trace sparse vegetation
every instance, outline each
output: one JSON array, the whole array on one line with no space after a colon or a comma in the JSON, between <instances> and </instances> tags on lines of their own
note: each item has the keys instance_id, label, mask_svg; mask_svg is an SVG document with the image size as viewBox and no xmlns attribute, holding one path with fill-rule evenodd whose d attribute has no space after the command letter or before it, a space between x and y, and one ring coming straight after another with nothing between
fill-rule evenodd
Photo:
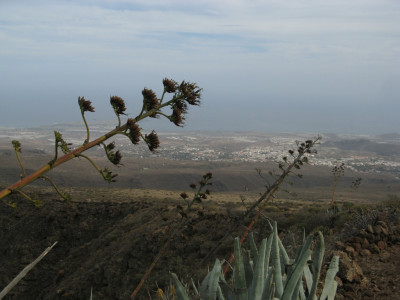
<instances>
[{"instance_id":1,"label":"sparse vegetation","mask_svg":"<svg viewBox=\"0 0 400 300\"><path fill-rule=\"evenodd\" d=\"M212 270L207 275L198 287L193 283L192 292L186 290L175 273L171 273L172 283L178 299L189 299L190 294L192 299L249 299L253 300L260 299L318 299L316 295L319 283L324 253L324 241L321 231L315 235L314 251L310 249L314 236L308 236L303 245L298 248L295 259L290 259L279 237L276 222L274 222L272 232L268 238L263 239L261 245L258 250L252 235L250 235L250 251L243 251L240 246L239 238L235 238L234 245L235 260L232 269L233 274L231 283L227 282L222 271L223 262L217 259ZM324 285L319 300L334 299L338 283L334 279L339 267L339 257L333 256L329 268L326 273Z\"/></svg>"},{"instance_id":2,"label":"sparse vegetation","mask_svg":"<svg viewBox=\"0 0 400 300\"><path fill-rule=\"evenodd\" d=\"M104 142L117 135L127 137L133 145L143 141L152 153L161 145L155 130L144 134L137 123L146 118L164 117L177 126L182 126L189 105L199 105L201 90L196 84L163 79L163 94L159 99L154 92L146 88L142 92L143 98L142 111L134 118L123 119L126 115L125 101L117 96L110 96L110 103L117 118L117 128L92 141L90 129L85 114L94 111L91 101L79 96L78 102L87 134L79 147L73 149L60 132L55 131L54 156L46 165L29 175L30 171L23 163L22 146L19 140L11 141L21 170L19 181L0 191L0 198L6 206L16 207L17 203L30 213L22 218L17 209L9 211L16 221L10 226L4 218L5 238L0 236L15 253L19 246L25 251L33 247L18 239L13 245L13 227L21 226L28 217L38 214L39 218L32 218L32 235L41 234L39 241L47 244L57 236L62 238L58 246L71 253L56 256L62 267L55 267L57 261L53 258L48 277L54 277L58 289L47 297L82 297L81 288L94 299L109 298L144 298L153 294L162 299L167 299L169 294L158 287L167 282L168 274L166 268L179 275L171 275L174 284L170 286L170 296L182 299L192 295L215 298L217 293L227 298L240 294L255 300L266 294L267 298L290 299L316 299L317 290L322 299L334 297L337 259L332 259L332 269L328 269L326 287L332 288L317 289L323 263L324 241L321 233L336 233L336 238L347 237L376 225L381 214L394 218L398 217L399 195L390 194L384 208L367 208L350 201L350 196L360 186L361 178L354 179L347 194L338 201L337 190L345 168L343 163L333 168L333 186L330 198L299 201L299 193L277 199L277 191L286 191L285 183L290 188L293 183L288 180L290 176L295 179L303 176L299 171L316 153L315 146L320 142L320 137L299 142L278 163L278 170L266 173L257 167L256 172L264 185L263 192L256 197L241 194L240 201L232 202L232 195L223 200L215 196L210 199L211 172L206 173L199 182L190 184L191 192L181 192L179 202L175 193L162 191L158 194L152 190L144 190L133 199L131 190L101 190L92 188L75 192L80 199L73 201L69 190L59 188L53 179L44 174L74 158L82 158L90 163L107 183L115 182L117 174L108 167L99 168L98 161L83 153L96 145L101 147L112 166L120 167L122 156L115 143ZM202 284L189 292L177 279L186 276L198 276L216 256L228 255L233 236L241 236L235 239L235 252L226 260L216 260L214 267ZM48 182L64 200L61 205L67 202L71 205L60 212L60 202L54 201L46 189L37 194L21 189L38 179ZM272 220L274 224L271 236L261 242L261 247L257 249L255 239L265 235ZM67 284L61 284L67 267L79 273ZM310 235L298 249L298 240L292 236L300 230ZM19 202L20 196L45 209L43 213ZM242 244L249 235L251 251L246 252L240 250ZM83 250L88 253L84 262L71 262L81 255ZM280 239L294 241L285 250ZM97 257L91 259L90 251L102 253ZM278 235L277 219L283 229ZM57 206L56 213L48 207L52 204ZM167 94L171 94L171 100L163 100ZM185 266L185 259L193 263ZM122 291L115 291L119 283ZM16 257L25 257L25 252ZM289 254L296 258L290 261ZM78 291L71 291L71 285ZM15 197L5 200L8 195ZM149 290L158 285L157 290ZM229 272L233 268L232 278Z\"/></svg>"}]
</instances>

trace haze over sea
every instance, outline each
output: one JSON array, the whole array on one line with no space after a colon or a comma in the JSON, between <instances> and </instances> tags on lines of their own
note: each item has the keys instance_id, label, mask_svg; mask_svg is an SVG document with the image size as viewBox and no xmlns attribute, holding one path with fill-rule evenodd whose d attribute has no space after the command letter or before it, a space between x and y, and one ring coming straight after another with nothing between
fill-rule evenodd
<instances>
[{"instance_id":1,"label":"haze over sea","mask_svg":"<svg viewBox=\"0 0 400 300\"><path fill-rule=\"evenodd\" d=\"M201 107L190 110L186 123L188 130L222 130L278 132L283 131L334 132L377 134L400 131L400 38L400 2L375 0L303 1L186 1L178 0L156 1L131 0L67 1L20 1L2 0L0 7L0 127L27 127L81 121L77 103L78 95L91 100L97 111L88 117L90 123L111 119L113 114L108 102L111 95L118 95L126 100L130 116L135 116L141 109L141 90L145 87L161 92L163 77L195 82L204 89ZM158 119L155 129L173 126Z\"/></svg>"}]
</instances>

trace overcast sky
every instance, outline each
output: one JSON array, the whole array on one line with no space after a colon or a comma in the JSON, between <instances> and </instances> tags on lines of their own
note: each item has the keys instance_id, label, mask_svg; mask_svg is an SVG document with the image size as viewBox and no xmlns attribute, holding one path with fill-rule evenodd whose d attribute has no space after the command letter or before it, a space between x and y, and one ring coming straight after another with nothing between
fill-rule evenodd
<instances>
[{"instance_id":1,"label":"overcast sky","mask_svg":"<svg viewBox=\"0 0 400 300\"><path fill-rule=\"evenodd\" d=\"M314 0L214 1L165 0L161 1L97 0L58 1L54 0L32 1L0 0L0 127L26 127L80 121L80 114L77 102L78 95L91 100L97 112L89 115L89 123L114 118L109 103L110 94L125 98L130 116L135 117L141 107L141 91L145 87L161 91L163 77L195 82L204 89L201 107L191 107L186 123L187 129L258 131L270 132L291 131L362 133L377 133L400 132L400 0ZM173 125L160 119L143 122L143 128L174 129Z\"/></svg>"}]
</instances>

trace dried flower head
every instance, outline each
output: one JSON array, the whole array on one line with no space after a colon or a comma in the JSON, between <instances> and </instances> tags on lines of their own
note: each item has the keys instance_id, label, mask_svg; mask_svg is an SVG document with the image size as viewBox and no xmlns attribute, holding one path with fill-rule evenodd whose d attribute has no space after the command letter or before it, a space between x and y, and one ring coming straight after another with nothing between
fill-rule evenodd
<instances>
[{"instance_id":1,"label":"dried flower head","mask_svg":"<svg viewBox=\"0 0 400 300\"><path fill-rule=\"evenodd\" d=\"M115 142L111 142L113 143L108 143L110 144L106 145L106 150L107 152L113 150L115 147Z\"/></svg>"},{"instance_id":2,"label":"dried flower head","mask_svg":"<svg viewBox=\"0 0 400 300\"><path fill-rule=\"evenodd\" d=\"M180 195L183 199L187 199L189 197L186 192L182 192Z\"/></svg>"},{"instance_id":3,"label":"dried flower head","mask_svg":"<svg viewBox=\"0 0 400 300\"><path fill-rule=\"evenodd\" d=\"M84 100L86 99L83 97L78 97L78 103L80 107L82 113L87 111L94 112L94 108L91 104L92 102L88 100Z\"/></svg>"},{"instance_id":4,"label":"dried flower head","mask_svg":"<svg viewBox=\"0 0 400 300\"><path fill-rule=\"evenodd\" d=\"M176 125L177 126L182 126L185 119L183 115L181 114L183 114L182 110L180 110L176 107L174 105L171 116L169 117L170 121Z\"/></svg>"},{"instance_id":5,"label":"dried flower head","mask_svg":"<svg viewBox=\"0 0 400 300\"><path fill-rule=\"evenodd\" d=\"M104 169L100 171L101 174L106 181L110 183L112 182L116 182L116 180L114 178L118 176L117 174L113 174L106 166Z\"/></svg>"},{"instance_id":6,"label":"dried flower head","mask_svg":"<svg viewBox=\"0 0 400 300\"><path fill-rule=\"evenodd\" d=\"M195 189L196 189L196 184L192 183L190 184L190 188Z\"/></svg>"},{"instance_id":7,"label":"dried flower head","mask_svg":"<svg viewBox=\"0 0 400 300\"><path fill-rule=\"evenodd\" d=\"M153 130L149 135L145 135L145 140L148 146L149 150L153 152L159 147L160 143L158 137L158 136Z\"/></svg>"},{"instance_id":8,"label":"dried flower head","mask_svg":"<svg viewBox=\"0 0 400 300\"><path fill-rule=\"evenodd\" d=\"M72 150L68 147L73 144L69 143L67 143L63 138L61 133L57 131L54 131L56 143L57 147L60 147L63 152L64 153L66 154L70 152Z\"/></svg>"},{"instance_id":9,"label":"dried flower head","mask_svg":"<svg viewBox=\"0 0 400 300\"><path fill-rule=\"evenodd\" d=\"M17 140L12 140L12 144L16 152L21 152L21 143Z\"/></svg>"},{"instance_id":10,"label":"dried flower head","mask_svg":"<svg viewBox=\"0 0 400 300\"><path fill-rule=\"evenodd\" d=\"M127 135L133 144L138 144L140 141L140 129L135 120L130 118L129 118L127 122L127 125L128 131Z\"/></svg>"},{"instance_id":11,"label":"dried flower head","mask_svg":"<svg viewBox=\"0 0 400 300\"><path fill-rule=\"evenodd\" d=\"M144 109L147 111L151 111L149 110L155 109L159 107L159 104L158 99L156 95L152 90L144 88L142 92L143 97L143 101ZM151 116L154 117L157 115L155 114Z\"/></svg>"},{"instance_id":12,"label":"dried flower head","mask_svg":"<svg viewBox=\"0 0 400 300\"><path fill-rule=\"evenodd\" d=\"M358 188L361 184L362 178L360 177L358 178L352 182L351 187L355 189Z\"/></svg>"},{"instance_id":13,"label":"dried flower head","mask_svg":"<svg viewBox=\"0 0 400 300\"><path fill-rule=\"evenodd\" d=\"M122 115L126 115L125 114L126 109L124 100L120 97L116 96L111 96L110 98L110 102L116 114Z\"/></svg>"},{"instance_id":14,"label":"dried flower head","mask_svg":"<svg viewBox=\"0 0 400 300\"><path fill-rule=\"evenodd\" d=\"M191 105L199 105L200 103L201 91L202 91L195 83L191 83L183 81L179 87L179 90L183 96L186 102Z\"/></svg>"},{"instance_id":15,"label":"dried flower head","mask_svg":"<svg viewBox=\"0 0 400 300\"><path fill-rule=\"evenodd\" d=\"M203 176L204 179L207 180L211 179L212 178L212 174L213 173L209 172L204 175Z\"/></svg>"},{"instance_id":16,"label":"dried flower head","mask_svg":"<svg viewBox=\"0 0 400 300\"><path fill-rule=\"evenodd\" d=\"M177 82L174 81L170 79L164 78L163 81L164 88L165 92L170 93L174 93L177 89Z\"/></svg>"},{"instance_id":17,"label":"dried flower head","mask_svg":"<svg viewBox=\"0 0 400 300\"><path fill-rule=\"evenodd\" d=\"M121 158L122 160L122 156L120 152L121 151L116 151L118 152L113 153L115 152L110 152L108 156L109 159L111 163L114 163L112 164L116 165L120 164Z\"/></svg>"}]
</instances>

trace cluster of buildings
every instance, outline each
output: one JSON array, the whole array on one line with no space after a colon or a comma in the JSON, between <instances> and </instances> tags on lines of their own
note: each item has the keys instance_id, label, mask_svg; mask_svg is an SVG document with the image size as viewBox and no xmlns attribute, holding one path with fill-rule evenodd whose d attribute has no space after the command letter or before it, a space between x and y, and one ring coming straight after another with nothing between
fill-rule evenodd
<instances>
[{"instance_id":1,"label":"cluster of buildings","mask_svg":"<svg viewBox=\"0 0 400 300\"><path fill-rule=\"evenodd\" d=\"M148 157L154 156L167 159L176 160L211 161L230 161L247 162L282 161L283 156L288 156L288 150L297 150L296 142L314 138L309 134L269 134L251 133L247 134L239 133L201 133L197 132L191 133L186 132L180 133L171 133L159 133L160 147L155 153L151 153L143 142L138 145L132 145L126 137L120 136L115 137L116 146L125 156ZM309 162L314 165L332 167L342 162L349 168L358 171L372 173L390 173L400 179L400 157L390 156L380 156L371 152L361 153L354 151L346 151L331 147L326 147L322 144L316 147L318 154L313 154ZM0 138L29 139L38 143L42 149L36 149L48 152L53 151L54 139L51 131L20 130L2 129L0 133ZM72 141L76 147L81 143L85 135L83 131L69 130L64 136L67 141ZM104 150L100 147L95 147L91 154L104 155Z\"/></svg>"}]
</instances>

